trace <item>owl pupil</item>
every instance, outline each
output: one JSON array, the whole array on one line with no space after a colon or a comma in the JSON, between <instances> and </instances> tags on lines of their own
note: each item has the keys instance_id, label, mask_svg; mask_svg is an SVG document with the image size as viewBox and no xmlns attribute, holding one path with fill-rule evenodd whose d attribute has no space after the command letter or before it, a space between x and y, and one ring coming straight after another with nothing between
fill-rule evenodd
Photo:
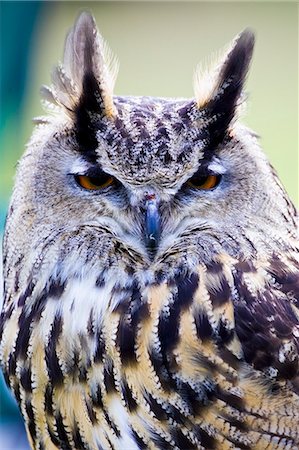
<instances>
[{"instance_id":1,"label":"owl pupil","mask_svg":"<svg viewBox=\"0 0 299 450\"><path fill-rule=\"evenodd\" d=\"M219 184L221 177L220 175L212 174L204 175L198 174L196 174L192 177L191 177L187 183L188 186L192 188L199 189L209 190L214 188Z\"/></svg>"},{"instance_id":2,"label":"owl pupil","mask_svg":"<svg viewBox=\"0 0 299 450\"><path fill-rule=\"evenodd\" d=\"M102 171L95 174L94 173L89 175L75 175L75 179L78 185L79 185L83 188L89 190L98 190L106 188L114 184L114 178L110 175Z\"/></svg>"},{"instance_id":3,"label":"owl pupil","mask_svg":"<svg viewBox=\"0 0 299 450\"><path fill-rule=\"evenodd\" d=\"M209 176L195 176L190 179L191 183L197 186L201 186L202 185L207 181L208 177Z\"/></svg>"},{"instance_id":4,"label":"owl pupil","mask_svg":"<svg viewBox=\"0 0 299 450\"><path fill-rule=\"evenodd\" d=\"M89 181L96 186L101 186L107 182L111 178L110 175L104 173L100 176L89 177Z\"/></svg>"}]
</instances>

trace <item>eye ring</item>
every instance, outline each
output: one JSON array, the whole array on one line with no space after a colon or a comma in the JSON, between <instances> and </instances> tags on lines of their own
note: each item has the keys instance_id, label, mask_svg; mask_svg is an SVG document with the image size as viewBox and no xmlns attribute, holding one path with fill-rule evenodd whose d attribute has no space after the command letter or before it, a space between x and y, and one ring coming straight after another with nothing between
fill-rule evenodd
<instances>
[{"instance_id":1,"label":"eye ring","mask_svg":"<svg viewBox=\"0 0 299 450\"><path fill-rule=\"evenodd\" d=\"M211 190L213 189L219 184L221 177L220 175L210 174L202 176L203 175L195 174L187 181L187 185L192 188L194 189L201 190Z\"/></svg>"},{"instance_id":2,"label":"eye ring","mask_svg":"<svg viewBox=\"0 0 299 450\"><path fill-rule=\"evenodd\" d=\"M83 189L93 191L101 190L106 188L114 184L114 179L112 176L102 172L102 174L97 176L79 175L75 175L75 179L78 185L82 187Z\"/></svg>"}]
</instances>

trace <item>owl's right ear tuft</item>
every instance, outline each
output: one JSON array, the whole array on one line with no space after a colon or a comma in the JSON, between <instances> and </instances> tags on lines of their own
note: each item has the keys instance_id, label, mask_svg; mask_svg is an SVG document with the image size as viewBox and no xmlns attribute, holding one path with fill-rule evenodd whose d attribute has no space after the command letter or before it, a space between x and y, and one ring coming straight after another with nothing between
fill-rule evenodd
<instances>
[{"instance_id":1,"label":"owl's right ear tuft","mask_svg":"<svg viewBox=\"0 0 299 450\"><path fill-rule=\"evenodd\" d=\"M215 144L222 140L227 131L230 124L235 117L237 108L242 102L244 85L252 56L255 41L253 32L246 28L233 42L231 48L226 55L224 61L218 65L214 74L208 73L203 77L197 72L195 82L195 92L198 108L205 111L211 120L210 132L211 138L215 140ZM204 82L208 79L208 83Z\"/></svg>"},{"instance_id":2,"label":"owl's right ear tuft","mask_svg":"<svg viewBox=\"0 0 299 450\"><path fill-rule=\"evenodd\" d=\"M50 89L43 87L42 94L47 103L53 103L64 108L65 112L75 120L82 117L87 119L93 114L104 116L111 117L115 114L115 110L113 102L113 90L118 69L118 64L97 29L94 19L89 13L81 13L72 29L68 33L65 44L63 64L58 65L54 70L52 74L52 79L53 85Z\"/></svg>"}]
</instances>

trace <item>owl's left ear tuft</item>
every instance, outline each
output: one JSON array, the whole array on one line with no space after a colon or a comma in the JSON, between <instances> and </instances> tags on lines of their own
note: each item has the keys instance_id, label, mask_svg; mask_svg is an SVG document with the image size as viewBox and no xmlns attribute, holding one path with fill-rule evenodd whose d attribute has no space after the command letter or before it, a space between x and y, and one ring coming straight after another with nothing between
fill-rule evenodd
<instances>
[{"instance_id":1,"label":"owl's left ear tuft","mask_svg":"<svg viewBox=\"0 0 299 450\"><path fill-rule=\"evenodd\" d=\"M194 87L198 108L206 111L211 120L211 124L210 135L217 141L221 140L227 130L229 125L235 116L237 108L242 101L242 95L245 81L248 71L253 52L255 38L253 32L246 28L241 34L237 36L232 45L223 62L217 67L214 75L208 74L201 76L200 73L196 74Z\"/></svg>"},{"instance_id":2,"label":"owl's left ear tuft","mask_svg":"<svg viewBox=\"0 0 299 450\"><path fill-rule=\"evenodd\" d=\"M88 12L81 13L72 29L68 33L65 44L63 63L57 66L52 73L53 86L50 88L43 88L42 94L47 103L53 103L64 108L65 112L75 119L80 115L89 115L95 113L101 116L113 116L115 112L113 101L113 90L118 69L118 64L98 31L93 17Z\"/></svg>"}]
</instances>

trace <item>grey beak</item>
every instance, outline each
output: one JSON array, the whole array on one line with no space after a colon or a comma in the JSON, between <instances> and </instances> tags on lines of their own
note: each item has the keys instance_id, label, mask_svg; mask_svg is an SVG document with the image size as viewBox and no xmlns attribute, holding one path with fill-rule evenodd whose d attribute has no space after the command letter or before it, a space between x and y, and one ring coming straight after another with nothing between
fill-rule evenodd
<instances>
[{"instance_id":1,"label":"grey beak","mask_svg":"<svg viewBox=\"0 0 299 450\"><path fill-rule=\"evenodd\" d=\"M158 202L154 194L150 194L146 196L145 213L145 240L146 246L150 252L155 252L158 246L160 235L161 230L161 226L160 215L158 209Z\"/></svg>"}]
</instances>

